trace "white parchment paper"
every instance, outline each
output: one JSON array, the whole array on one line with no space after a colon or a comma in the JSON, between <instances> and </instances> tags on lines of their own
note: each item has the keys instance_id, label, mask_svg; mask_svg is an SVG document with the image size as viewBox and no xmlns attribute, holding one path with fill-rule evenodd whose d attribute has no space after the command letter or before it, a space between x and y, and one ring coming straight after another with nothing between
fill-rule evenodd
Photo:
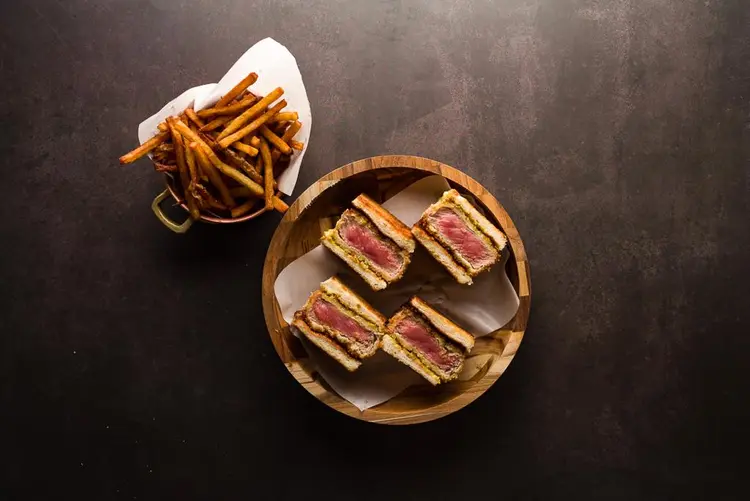
<instances>
[{"instance_id":1,"label":"white parchment paper","mask_svg":"<svg viewBox=\"0 0 750 501\"><path fill-rule=\"evenodd\" d=\"M373 292L364 281L338 258L322 246L316 247L287 266L278 276L274 285L274 291L285 321L290 324L295 312L303 306L310 294L319 287L320 283L333 275L337 275L374 307L388 318L413 295L417 295L438 308L475 336L483 336L501 328L515 315L519 304L519 299L505 272L507 255L488 272L477 277L471 286L460 285L425 251L417 244L417 249L403 278L382 291ZM301 337L303 343L320 374L336 392L361 410L380 404L395 396L410 385L426 383L420 376L382 351L364 362L357 371L351 373ZM434 203L449 186L442 176L429 176L416 182L382 204L408 226L412 226L430 204Z\"/></svg>"},{"instance_id":2,"label":"white parchment paper","mask_svg":"<svg viewBox=\"0 0 750 501\"><path fill-rule=\"evenodd\" d=\"M290 196L297 180L302 160L309 144L312 122L310 106L302 78L294 56L282 45L271 38L267 38L257 43L245 52L216 84L206 84L189 89L168 103L159 111L142 122L138 128L138 139L141 144L158 133L157 125L168 117L179 114L192 104L197 111L211 106L252 71L258 74L258 80L249 89L257 95L265 95L277 87L281 87L285 90L282 98L288 102L285 110L296 111L303 126L294 138L306 144L301 152L294 150L289 167L278 178L279 191Z\"/></svg>"}]
</instances>

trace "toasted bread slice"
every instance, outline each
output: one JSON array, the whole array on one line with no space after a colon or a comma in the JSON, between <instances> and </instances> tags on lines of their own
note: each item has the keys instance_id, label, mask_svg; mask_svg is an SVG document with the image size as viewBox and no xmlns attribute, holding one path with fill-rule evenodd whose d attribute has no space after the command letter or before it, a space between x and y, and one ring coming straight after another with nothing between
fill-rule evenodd
<instances>
[{"instance_id":1,"label":"toasted bread slice","mask_svg":"<svg viewBox=\"0 0 750 501\"><path fill-rule=\"evenodd\" d=\"M387 282L372 270L357 259L341 244L345 245L338 236L337 230L335 228L326 231L321 239L321 243L335 254L364 279L373 290L381 290L387 287Z\"/></svg>"},{"instance_id":2,"label":"toasted bread slice","mask_svg":"<svg viewBox=\"0 0 750 501\"><path fill-rule=\"evenodd\" d=\"M445 192L438 203L453 203L463 211L474 223L476 227L488 237L498 251L502 251L507 246L507 237L483 215L464 197L459 194L457 190L452 189Z\"/></svg>"},{"instance_id":3,"label":"toasted bread slice","mask_svg":"<svg viewBox=\"0 0 750 501\"><path fill-rule=\"evenodd\" d=\"M471 275L459 264L455 260L451 254L437 241L433 238L417 224L412 227L412 233L416 239L460 284L470 285L473 283Z\"/></svg>"},{"instance_id":4,"label":"toasted bread slice","mask_svg":"<svg viewBox=\"0 0 750 501\"><path fill-rule=\"evenodd\" d=\"M291 325L304 335L307 339L318 347L345 367L348 371L352 372L360 367L361 362L351 356L339 345L328 337L313 330L301 317L296 315Z\"/></svg>"},{"instance_id":5,"label":"toasted bread slice","mask_svg":"<svg viewBox=\"0 0 750 501\"><path fill-rule=\"evenodd\" d=\"M475 221L470 217L450 199L446 199L445 193L440 199L425 210L418 223L425 231L453 256L454 260L458 263L473 277L490 268L501 258L501 254L496 248L492 240L483 232L479 228ZM444 209L450 210L476 238L480 240L492 259L478 267L473 264L444 236L442 232L432 221L432 216Z\"/></svg>"},{"instance_id":6,"label":"toasted bread slice","mask_svg":"<svg viewBox=\"0 0 750 501\"><path fill-rule=\"evenodd\" d=\"M386 317L369 305L366 301L347 286L340 280L334 276L321 283L321 290L328 294L336 297L341 303L344 306L380 328L384 327L386 321Z\"/></svg>"},{"instance_id":7,"label":"toasted bread slice","mask_svg":"<svg viewBox=\"0 0 750 501\"><path fill-rule=\"evenodd\" d=\"M361 316L352 314L339 300L338 296L330 296L320 289L313 292L300 312L299 318L303 319L309 327L319 334L325 335L342 347L352 356L360 361L372 356L377 350L383 333L383 328L370 322ZM323 300L347 316L350 320L375 336L374 342L361 342L347 335L335 327L320 322L311 312L314 303L319 300Z\"/></svg>"},{"instance_id":8,"label":"toasted bread slice","mask_svg":"<svg viewBox=\"0 0 750 501\"><path fill-rule=\"evenodd\" d=\"M440 333L462 347L463 347L466 353L470 352L474 346L475 340L474 336L460 327L451 320L443 315L417 296L410 298L409 304L413 307Z\"/></svg>"},{"instance_id":9,"label":"toasted bread slice","mask_svg":"<svg viewBox=\"0 0 750 501\"><path fill-rule=\"evenodd\" d=\"M378 229L381 232L395 242L401 248L405 250L409 253L413 253L416 245L413 237L408 227L387 210L380 205L365 194L360 194L357 198L352 201L352 205L360 210Z\"/></svg>"},{"instance_id":10,"label":"toasted bread slice","mask_svg":"<svg viewBox=\"0 0 750 501\"><path fill-rule=\"evenodd\" d=\"M502 258L502 250L507 246L507 237L484 216L465 198L452 188L443 193L439 200L426 209L415 226L424 232L419 236L413 227L412 231L416 238L422 242L426 233L433 240L434 245L427 247L431 254L455 276L458 274L452 269L451 261L461 268L471 277L475 277L481 273L488 270ZM467 229L481 241L487 252L486 256L478 262L476 260L470 261L460 246L450 242L432 220L432 216L444 209L447 209L465 225ZM441 256L437 246L446 252ZM447 256L451 256L451 260L447 260Z\"/></svg>"},{"instance_id":11,"label":"toasted bread slice","mask_svg":"<svg viewBox=\"0 0 750 501\"><path fill-rule=\"evenodd\" d=\"M403 349L407 351L410 357L416 360L424 367L434 374L443 382L448 382L457 378L461 371L465 360L465 355L463 351L439 331L425 318L409 304L406 304L390 318L387 324L388 335L392 337ZM411 319L424 327L428 334L446 351L459 357L459 362L454 369L447 371L430 359L425 352L415 346L398 328L401 321L406 319Z\"/></svg>"},{"instance_id":12,"label":"toasted bread slice","mask_svg":"<svg viewBox=\"0 0 750 501\"><path fill-rule=\"evenodd\" d=\"M382 347L384 351L422 376L433 385L437 385L441 383L441 379L426 367L407 350L403 347L390 335L386 334L382 339Z\"/></svg>"},{"instance_id":13,"label":"toasted bread slice","mask_svg":"<svg viewBox=\"0 0 750 501\"><path fill-rule=\"evenodd\" d=\"M394 241L382 234L375 224L364 214L355 208L351 208L344 211L338 221L334 230L336 230L332 237L337 243L351 255L388 283L392 283L402 278L410 262L411 254L397 245ZM344 221L352 222L369 232L380 242L401 259L402 265L396 270L392 270L381 266L372 260L358 249L347 241L342 235Z\"/></svg>"},{"instance_id":14,"label":"toasted bread slice","mask_svg":"<svg viewBox=\"0 0 750 501\"><path fill-rule=\"evenodd\" d=\"M489 240L481 232L477 232L477 237L484 241L484 245L493 256L493 260L477 268L463 256L458 250L454 248L440 232L440 231L429 222L429 218L426 218L420 222L420 227L426 232L444 249L452 256L453 260L471 276L475 277L492 266L499 260L501 256L494 248Z\"/></svg>"}]
</instances>

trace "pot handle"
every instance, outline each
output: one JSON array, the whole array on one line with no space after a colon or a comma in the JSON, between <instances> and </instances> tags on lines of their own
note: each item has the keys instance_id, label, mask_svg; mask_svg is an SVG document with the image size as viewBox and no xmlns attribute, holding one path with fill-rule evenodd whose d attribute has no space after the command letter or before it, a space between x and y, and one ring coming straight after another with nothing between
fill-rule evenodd
<instances>
[{"instance_id":1,"label":"pot handle","mask_svg":"<svg viewBox=\"0 0 750 501\"><path fill-rule=\"evenodd\" d=\"M186 233L193 223L195 221L189 217L181 224L177 224L166 216L162 210L161 203L170 196L170 191L166 188L163 192L156 196L152 203L151 207L156 216L167 228L176 233L181 234Z\"/></svg>"}]
</instances>

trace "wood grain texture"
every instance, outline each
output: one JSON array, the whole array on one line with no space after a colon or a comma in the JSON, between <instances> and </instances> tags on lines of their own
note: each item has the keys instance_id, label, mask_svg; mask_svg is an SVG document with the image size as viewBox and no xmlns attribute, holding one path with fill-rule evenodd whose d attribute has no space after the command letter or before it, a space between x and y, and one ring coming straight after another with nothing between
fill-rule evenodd
<instances>
[{"instance_id":1,"label":"wood grain texture","mask_svg":"<svg viewBox=\"0 0 750 501\"><path fill-rule=\"evenodd\" d=\"M529 317L531 296L530 271L522 240L510 217L498 201L479 183L454 168L433 160L410 156L380 156L357 161L339 168L324 176L304 192L291 206L274 234L266 256L262 280L264 316L274 346L279 356L295 379L317 398L334 409L355 418L382 424L411 424L433 420L459 410L483 394L504 372L514 357L523 338ZM506 264L506 271L521 301L517 313L504 327L489 335L477 339L476 346L467 359L465 368L459 380L436 387L425 385L411 387L387 402L362 412L331 390L315 371L305 351L282 317L273 290L274 283L279 273L290 263L318 245L321 233L333 225L340 214L356 196L363 192L382 203L415 181L430 174L438 174L446 178L453 187L472 198L508 236L510 256Z\"/></svg>"}]
</instances>

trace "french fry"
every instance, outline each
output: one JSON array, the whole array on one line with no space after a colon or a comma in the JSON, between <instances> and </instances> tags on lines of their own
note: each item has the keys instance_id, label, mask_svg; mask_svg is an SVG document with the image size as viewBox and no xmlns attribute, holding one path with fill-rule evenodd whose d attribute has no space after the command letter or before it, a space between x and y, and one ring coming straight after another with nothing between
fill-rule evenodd
<instances>
[{"instance_id":1,"label":"french fry","mask_svg":"<svg viewBox=\"0 0 750 501\"><path fill-rule=\"evenodd\" d=\"M278 114L268 121L271 123L275 123L287 121L297 121L299 117L297 112L283 112Z\"/></svg>"},{"instance_id":2,"label":"french fry","mask_svg":"<svg viewBox=\"0 0 750 501\"><path fill-rule=\"evenodd\" d=\"M232 102L231 102L227 104L238 103L244 99L249 95L256 97L258 97L251 93L246 89L236 96Z\"/></svg>"},{"instance_id":3,"label":"french fry","mask_svg":"<svg viewBox=\"0 0 750 501\"><path fill-rule=\"evenodd\" d=\"M248 188L244 186L239 186L241 187L235 187L230 189L230 193L231 193L233 197L240 198L244 198L253 197L252 193Z\"/></svg>"},{"instance_id":4,"label":"french fry","mask_svg":"<svg viewBox=\"0 0 750 501\"><path fill-rule=\"evenodd\" d=\"M173 154L174 152L174 145L171 143L166 143L166 142L161 144L153 151L158 152L162 152L166 154Z\"/></svg>"},{"instance_id":5,"label":"french fry","mask_svg":"<svg viewBox=\"0 0 750 501\"><path fill-rule=\"evenodd\" d=\"M222 203L217 200L202 184L196 184L195 187L196 190L209 207L220 210L228 210L226 206ZM199 154L193 153L197 156Z\"/></svg>"},{"instance_id":6,"label":"french fry","mask_svg":"<svg viewBox=\"0 0 750 501\"><path fill-rule=\"evenodd\" d=\"M215 141L213 137L212 137L208 134L200 132L197 134L210 149L214 150L214 151L218 149L218 148Z\"/></svg>"},{"instance_id":7,"label":"french fry","mask_svg":"<svg viewBox=\"0 0 750 501\"><path fill-rule=\"evenodd\" d=\"M240 184L249 188L254 195L259 198L264 198L264 188L234 168L221 161L216 154L200 137L181 122L177 121L174 125L180 133L197 143L195 150L206 156L212 165L219 171L226 176L232 178ZM277 197L273 197L272 203L275 210L283 213L288 209L288 205Z\"/></svg>"},{"instance_id":8,"label":"french fry","mask_svg":"<svg viewBox=\"0 0 750 501\"><path fill-rule=\"evenodd\" d=\"M270 127L274 132L276 134L280 137L283 137L284 134L290 124L295 122L288 122L284 121L286 122L278 122L273 124L272 123Z\"/></svg>"},{"instance_id":9,"label":"french fry","mask_svg":"<svg viewBox=\"0 0 750 501\"><path fill-rule=\"evenodd\" d=\"M177 172L178 169L176 165L159 163L160 162L155 162L154 164L156 172L168 172L172 173Z\"/></svg>"},{"instance_id":10,"label":"french fry","mask_svg":"<svg viewBox=\"0 0 750 501\"><path fill-rule=\"evenodd\" d=\"M203 195L208 191L198 183L191 183L190 188L197 204L199 211L204 210L208 206L208 202ZM185 152L190 151L190 148L188 147Z\"/></svg>"},{"instance_id":11,"label":"french fry","mask_svg":"<svg viewBox=\"0 0 750 501\"><path fill-rule=\"evenodd\" d=\"M294 140L291 140L290 142L290 146L294 149L298 150L299 151L303 150L304 146L304 144L305 143Z\"/></svg>"},{"instance_id":12,"label":"french fry","mask_svg":"<svg viewBox=\"0 0 750 501\"><path fill-rule=\"evenodd\" d=\"M235 153L228 149L224 151L227 160L231 163L236 167L244 171L254 181L259 184L263 184L263 179L261 174L255 168L255 167Z\"/></svg>"},{"instance_id":13,"label":"french fry","mask_svg":"<svg viewBox=\"0 0 750 501\"><path fill-rule=\"evenodd\" d=\"M167 118L167 123L169 128L175 153L176 161L180 175L180 180L184 190L187 190L190 180L186 162L185 160L184 143L183 138L173 125L174 117Z\"/></svg>"},{"instance_id":14,"label":"french fry","mask_svg":"<svg viewBox=\"0 0 750 501\"><path fill-rule=\"evenodd\" d=\"M199 181L199 177L195 158L194 153L192 149L188 147L184 149L185 151L185 160L187 165L191 180L191 184L197 184Z\"/></svg>"},{"instance_id":15,"label":"french fry","mask_svg":"<svg viewBox=\"0 0 750 501\"><path fill-rule=\"evenodd\" d=\"M200 128L200 132L208 132L217 129L230 121L234 118L231 116L219 116L206 124Z\"/></svg>"},{"instance_id":16,"label":"french fry","mask_svg":"<svg viewBox=\"0 0 750 501\"><path fill-rule=\"evenodd\" d=\"M203 170L201 163L200 163L196 153L194 151L194 155L196 166L196 168L198 176L202 183L206 183L210 182L208 176Z\"/></svg>"},{"instance_id":17,"label":"french fry","mask_svg":"<svg viewBox=\"0 0 750 501\"><path fill-rule=\"evenodd\" d=\"M146 155L150 156L156 172L174 173L174 178L182 188L185 203L192 219L199 219L204 210L213 216L239 218L253 210L261 212L271 209L284 213L289 206L275 194L278 188L277 177L289 164L293 149L305 146L292 138L300 128L297 111L282 111L287 105L282 88L278 87L264 96L253 93L249 88L259 76L251 72L212 107L198 111L191 106L159 123L156 135L119 159L122 164L132 163Z\"/></svg>"},{"instance_id":18,"label":"french fry","mask_svg":"<svg viewBox=\"0 0 750 501\"><path fill-rule=\"evenodd\" d=\"M191 177L188 168L186 160L185 144L182 136L175 127L175 123L182 122L177 119L170 117L167 122L175 149L177 164L185 201L188 207L191 218L198 219L200 215L195 199L192 194L190 188Z\"/></svg>"},{"instance_id":19,"label":"french fry","mask_svg":"<svg viewBox=\"0 0 750 501\"><path fill-rule=\"evenodd\" d=\"M195 124L199 128L204 126L205 124L201 118L195 112L192 107L187 109L186 108L185 113L188 119Z\"/></svg>"},{"instance_id":20,"label":"french fry","mask_svg":"<svg viewBox=\"0 0 750 501\"><path fill-rule=\"evenodd\" d=\"M227 126L218 137L219 140L229 136L239 130L248 122L260 114L272 103L282 96L284 91L279 87L267 95L232 121Z\"/></svg>"},{"instance_id":21,"label":"french fry","mask_svg":"<svg viewBox=\"0 0 750 501\"><path fill-rule=\"evenodd\" d=\"M194 140L190 145L190 147L194 152L203 172L208 176L211 183L216 187L223 202L228 207L233 207L237 205L230 193L226 185L219 174L209 160L204 150L204 147Z\"/></svg>"},{"instance_id":22,"label":"french fry","mask_svg":"<svg viewBox=\"0 0 750 501\"><path fill-rule=\"evenodd\" d=\"M237 84L226 94L216 103L215 107L223 107L227 105L234 99L242 93L251 85L257 81L258 76L255 72L251 72L242 80Z\"/></svg>"},{"instance_id":23,"label":"french fry","mask_svg":"<svg viewBox=\"0 0 750 501\"><path fill-rule=\"evenodd\" d=\"M166 162L175 159L174 148L173 143L163 143L152 151L152 159L157 162Z\"/></svg>"},{"instance_id":24,"label":"french fry","mask_svg":"<svg viewBox=\"0 0 750 501\"><path fill-rule=\"evenodd\" d=\"M270 150L267 142L264 138L260 138L260 150L264 166L264 188L265 208L269 210L273 208L273 198L274 194L273 183L273 167Z\"/></svg>"},{"instance_id":25,"label":"french fry","mask_svg":"<svg viewBox=\"0 0 750 501\"><path fill-rule=\"evenodd\" d=\"M210 207L214 209L221 210L228 210L228 208L227 207L212 196L211 197L207 199L207 201Z\"/></svg>"},{"instance_id":26,"label":"french fry","mask_svg":"<svg viewBox=\"0 0 750 501\"><path fill-rule=\"evenodd\" d=\"M284 140L272 132L266 125L262 125L259 129L262 135L268 143L270 143L274 146L280 151L284 154L291 154L291 149L287 143L283 141Z\"/></svg>"},{"instance_id":27,"label":"french fry","mask_svg":"<svg viewBox=\"0 0 750 501\"><path fill-rule=\"evenodd\" d=\"M251 199L236 207L231 209L230 213L232 218L236 218L240 217L244 215L248 212L255 206L258 201L257 199Z\"/></svg>"},{"instance_id":28,"label":"french fry","mask_svg":"<svg viewBox=\"0 0 750 501\"><path fill-rule=\"evenodd\" d=\"M281 155L277 160L273 160L273 153L272 157L274 172L274 176L276 179L289 167L291 160L290 156L285 155Z\"/></svg>"},{"instance_id":29,"label":"french fry","mask_svg":"<svg viewBox=\"0 0 750 501\"><path fill-rule=\"evenodd\" d=\"M301 129L302 123L298 121L295 121L288 127L281 138L284 142L288 144L299 131ZM275 164L279 158L281 153L278 149L274 149L272 153L272 159Z\"/></svg>"},{"instance_id":30,"label":"french fry","mask_svg":"<svg viewBox=\"0 0 750 501\"><path fill-rule=\"evenodd\" d=\"M132 163L141 158L168 139L170 135L169 132L163 132L156 135L130 152L120 157L119 160L121 164L127 164Z\"/></svg>"},{"instance_id":31,"label":"french fry","mask_svg":"<svg viewBox=\"0 0 750 501\"><path fill-rule=\"evenodd\" d=\"M214 107L202 110L197 113L200 118L209 118L222 115L236 115L237 113L246 109L253 105L258 100L253 96L248 96L248 97L239 102L222 107Z\"/></svg>"},{"instance_id":32,"label":"french fry","mask_svg":"<svg viewBox=\"0 0 750 501\"><path fill-rule=\"evenodd\" d=\"M259 150L251 146L240 141L238 141L230 145L234 148L250 156L256 156Z\"/></svg>"},{"instance_id":33,"label":"french fry","mask_svg":"<svg viewBox=\"0 0 750 501\"><path fill-rule=\"evenodd\" d=\"M226 148L233 143L241 139L257 129L266 122L269 118L273 116L286 106L287 102L283 99L276 104L262 115L251 122L251 123L234 133L229 135L223 135L230 128L228 127L219 136L218 145L222 148Z\"/></svg>"},{"instance_id":34,"label":"french fry","mask_svg":"<svg viewBox=\"0 0 750 501\"><path fill-rule=\"evenodd\" d=\"M287 143L289 143L299 131L302 127L302 123L298 121L295 121L287 128L282 137L282 140Z\"/></svg>"},{"instance_id":35,"label":"french fry","mask_svg":"<svg viewBox=\"0 0 750 501\"><path fill-rule=\"evenodd\" d=\"M197 143L201 148L205 148L211 151L211 148L202 137L200 133L197 133L193 131L182 122L180 121L174 122L174 127L191 142Z\"/></svg>"},{"instance_id":36,"label":"french fry","mask_svg":"<svg viewBox=\"0 0 750 501\"><path fill-rule=\"evenodd\" d=\"M214 166L227 176L250 189L253 195L259 198L264 198L264 188L247 177L237 170L225 164L214 154L212 160L214 162ZM272 202L272 208L282 213L286 212L288 209L288 205L279 198L273 195Z\"/></svg>"}]
</instances>

